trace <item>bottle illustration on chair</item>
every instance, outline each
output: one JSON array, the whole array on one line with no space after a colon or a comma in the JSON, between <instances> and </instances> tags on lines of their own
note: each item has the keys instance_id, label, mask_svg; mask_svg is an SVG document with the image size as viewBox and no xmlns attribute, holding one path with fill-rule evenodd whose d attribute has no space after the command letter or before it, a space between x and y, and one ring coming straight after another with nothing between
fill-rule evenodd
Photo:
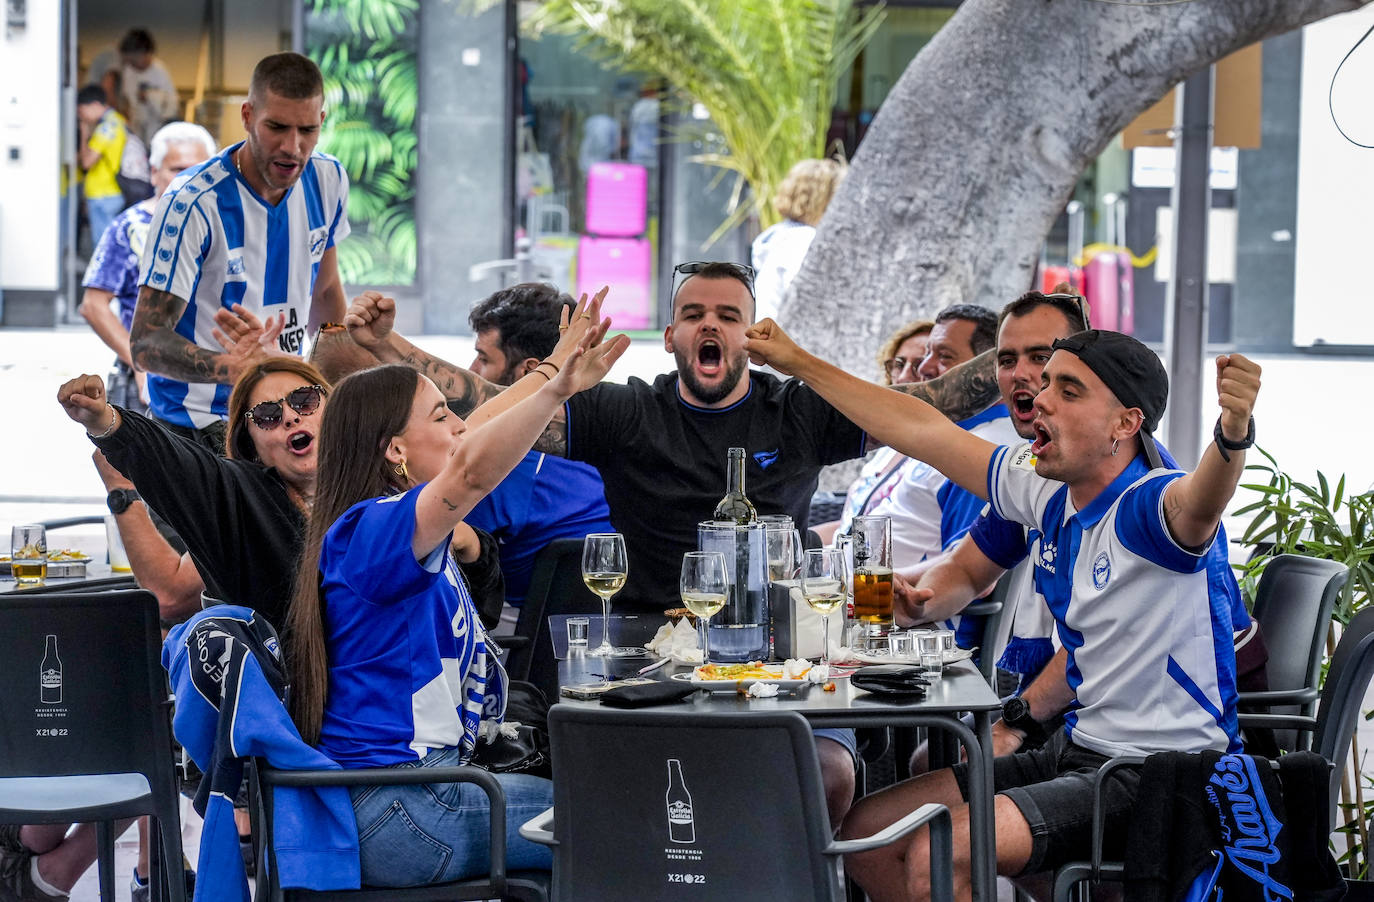
<instances>
[{"instance_id":1,"label":"bottle illustration on chair","mask_svg":"<svg viewBox=\"0 0 1374 902\"><path fill-rule=\"evenodd\" d=\"M695 842L695 833L692 800L683 780L680 759L668 759L669 782L666 797L666 802L670 839L673 843L684 844L691 844Z\"/></svg>"},{"instance_id":2,"label":"bottle illustration on chair","mask_svg":"<svg viewBox=\"0 0 1374 902\"><path fill-rule=\"evenodd\" d=\"M57 637L52 634L47 634L45 642L45 652L40 667L40 699L43 704L59 704L62 700L63 679L62 674L62 665L57 650Z\"/></svg>"}]
</instances>

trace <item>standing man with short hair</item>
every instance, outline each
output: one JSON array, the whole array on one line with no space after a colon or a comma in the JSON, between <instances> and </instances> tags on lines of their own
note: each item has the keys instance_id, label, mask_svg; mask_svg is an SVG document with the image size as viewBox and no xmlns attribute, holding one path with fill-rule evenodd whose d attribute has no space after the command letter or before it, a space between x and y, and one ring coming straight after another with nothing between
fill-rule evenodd
<instances>
[{"instance_id":1,"label":"standing man with short hair","mask_svg":"<svg viewBox=\"0 0 1374 902\"><path fill-rule=\"evenodd\" d=\"M144 28L134 28L127 32L121 40L118 48L121 65L120 78L120 90L126 102L132 130L146 144L150 145L154 134L163 124L176 117L178 110L178 95L173 79L163 63L155 56L156 44L151 34Z\"/></svg>"},{"instance_id":2,"label":"standing man with short hair","mask_svg":"<svg viewBox=\"0 0 1374 902\"><path fill-rule=\"evenodd\" d=\"M97 244L110 224L124 208L124 197L117 180L127 139L127 124L122 116L107 103L104 90L98 85L86 85L77 93L77 111L79 127L79 164L84 173L82 183L93 247Z\"/></svg>"},{"instance_id":3,"label":"standing man with short hair","mask_svg":"<svg viewBox=\"0 0 1374 902\"><path fill-rule=\"evenodd\" d=\"M129 336L138 294L138 279L140 258L146 242L157 201L174 179L187 169L202 163L216 152L214 140L202 126L179 122L162 127L153 138L150 162L155 196L130 207L118 216L100 237L83 280L84 292L80 312L106 345L118 355L105 389L110 402L138 412L147 412L142 397L144 375L133 370ZM118 313L111 309L111 301L118 301Z\"/></svg>"},{"instance_id":4,"label":"standing man with short hair","mask_svg":"<svg viewBox=\"0 0 1374 902\"><path fill-rule=\"evenodd\" d=\"M350 232L346 213L348 179L337 159L314 150L324 117L322 76L316 64L297 53L280 53L262 59L253 72L249 96L241 110L247 138L179 177L159 201L140 277L140 294L130 335L134 364L147 372L152 416L222 452L228 394L239 373L265 350L248 342L230 354L213 337L215 311L238 305L281 327L272 353L300 354L305 336L323 323L341 320L346 307L335 247Z\"/></svg>"}]
</instances>

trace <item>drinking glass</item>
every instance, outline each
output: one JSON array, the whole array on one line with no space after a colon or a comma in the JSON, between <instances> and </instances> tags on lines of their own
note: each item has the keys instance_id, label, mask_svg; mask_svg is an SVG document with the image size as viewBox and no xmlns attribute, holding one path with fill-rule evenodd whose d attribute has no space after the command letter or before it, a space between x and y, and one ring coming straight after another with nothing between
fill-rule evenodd
<instances>
[{"instance_id":1,"label":"drinking glass","mask_svg":"<svg viewBox=\"0 0 1374 902\"><path fill-rule=\"evenodd\" d=\"M722 552L706 551L692 551L684 553L680 578L680 592L683 603L696 617L702 653L702 665L709 664L709 619L723 607L727 597L728 583L725 558Z\"/></svg>"},{"instance_id":2,"label":"drinking glass","mask_svg":"<svg viewBox=\"0 0 1374 902\"><path fill-rule=\"evenodd\" d=\"M623 535L616 533L604 534L590 534L585 537L582 562L583 579L588 589L601 598L603 617L603 632L601 644L588 653L593 656L606 657L628 656L639 653L633 649L618 649L609 642L610 599L623 587L628 575L627 555Z\"/></svg>"},{"instance_id":3,"label":"drinking glass","mask_svg":"<svg viewBox=\"0 0 1374 902\"><path fill-rule=\"evenodd\" d=\"M20 587L40 585L44 583L47 571L47 551L45 527L39 523L13 526L11 562L12 574Z\"/></svg>"},{"instance_id":4,"label":"drinking glass","mask_svg":"<svg viewBox=\"0 0 1374 902\"><path fill-rule=\"evenodd\" d=\"M944 656L941 639L937 631L927 631L917 636L917 649L919 656L923 675L928 679L937 680L942 677Z\"/></svg>"},{"instance_id":5,"label":"drinking glass","mask_svg":"<svg viewBox=\"0 0 1374 902\"><path fill-rule=\"evenodd\" d=\"M891 518L885 517L855 517L853 531L853 583L855 617L864 625L867 636L871 638L886 637L893 625L893 588Z\"/></svg>"},{"instance_id":6,"label":"drinking glass","mask_svg":"<svg viewBox=\"0 0 1374 902\"><path fill-rule=\"evenodd\" d=\"M794 527L792 517L785 515L765 515L758 519L765 524L765 544L768 563L768 578L770 583L793 578L799 565L799 558L802 545L799 533Z\"/></svg>"},{"instance_id":7,"label":"drinking glass","mask_svg":"<svg viewBox=\"0 0 1374 902\"><path fill-rule=\"evenodd\" d=\"M801 573L801 584L803 595L808 605L821 615L823 624L823 663L829 664L829 615L841 607L845 598L844 568L841 553L833 549L808 549L803 553Z\"/></svg>"}]
</instances>

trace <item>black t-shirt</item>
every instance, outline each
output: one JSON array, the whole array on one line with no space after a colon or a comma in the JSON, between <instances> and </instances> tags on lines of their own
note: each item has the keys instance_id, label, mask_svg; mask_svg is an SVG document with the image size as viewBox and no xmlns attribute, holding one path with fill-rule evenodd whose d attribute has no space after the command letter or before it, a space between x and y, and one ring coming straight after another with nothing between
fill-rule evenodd
<instances>
[{"instance_id":1,"label":"black t-shirt","mask_svg":"<svg viewBox=\"0 0 1374 902\"><path fill-rule=\"evenodd\" d=\"M605 383L574 396L567 403L569 457L595 465L602 474L613 525L626 537L630 573L625 589L613 599L613 605L660 609L679 605L678 583L683 552L697 548L696 524L710 519L725 490L728 448L743 447L746 451L746 493L760 514L787 513L803 531L807 525L809 503L822 466L863 455L865 434L804 384L751 370L749 395L725 409L698 408L680 399L677 374L659 375L651 385L633 377L624 385Z\"/></svg>"}]
</instances>

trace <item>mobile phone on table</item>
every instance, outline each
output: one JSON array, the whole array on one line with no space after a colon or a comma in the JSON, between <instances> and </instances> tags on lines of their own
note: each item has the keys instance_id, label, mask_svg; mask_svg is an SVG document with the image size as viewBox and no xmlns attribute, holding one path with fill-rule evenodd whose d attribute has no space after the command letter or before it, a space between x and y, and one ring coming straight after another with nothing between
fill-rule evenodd
<instances>
[{"instance_id":1,"label":"mobile phone on table","mask_svg":"<svg viewBox=\"0 0 1374 902\"><path fill-rule=\"evenodd\" d=\"M653 683L654 679L644 678L628 678L613 681L561 687L560 694L564 697L580 700L590 700L613 688Z\"/></svg>"}]
</instances>

